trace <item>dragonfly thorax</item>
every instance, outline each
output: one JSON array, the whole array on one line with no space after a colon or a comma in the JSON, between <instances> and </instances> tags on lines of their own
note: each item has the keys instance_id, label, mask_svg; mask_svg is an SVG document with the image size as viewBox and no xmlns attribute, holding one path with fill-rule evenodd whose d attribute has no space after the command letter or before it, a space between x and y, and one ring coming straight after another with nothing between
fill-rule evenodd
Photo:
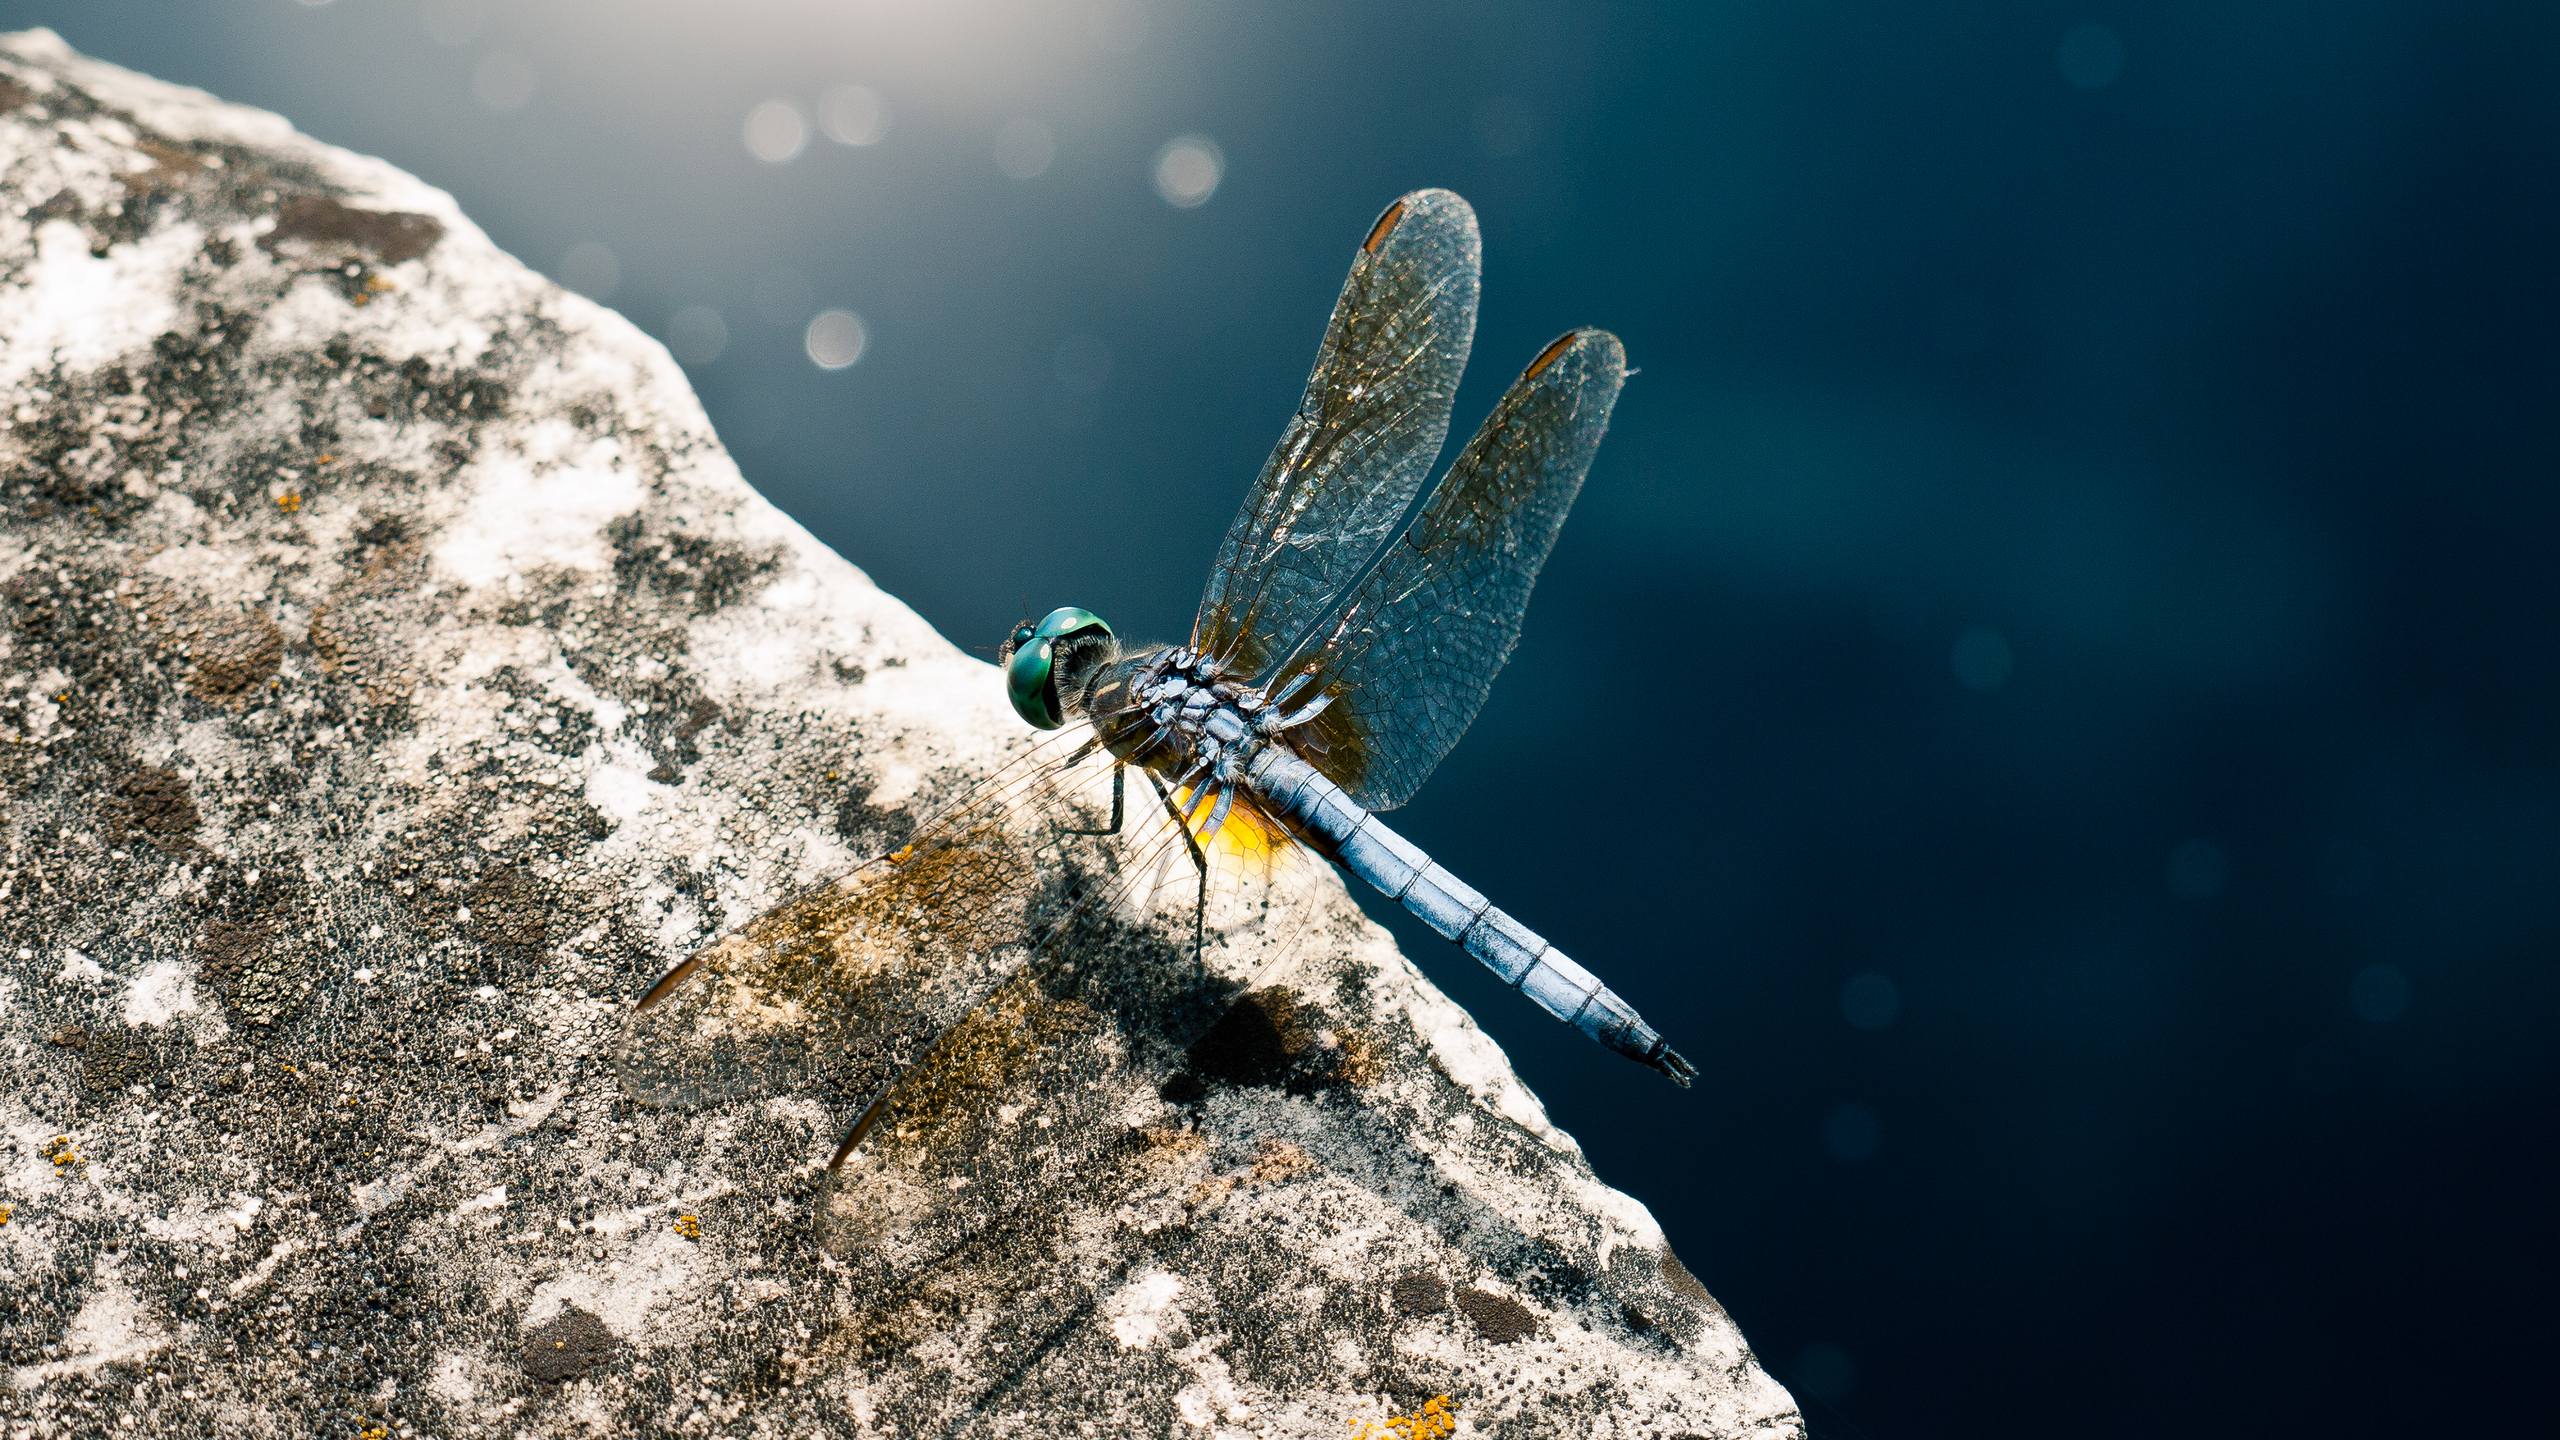
<instances>
[{"instance_id":1,"label":"dragonfly thorax","mask_svg":"<svg viewBox=\"0 0 2560 1440\"><path fill-rule=\"evenodd\" d=\"M1319 713L1327 702L1321 697L1292 711L1274 705L1260 688L1227 672L1218 658L1184 647L1162 647L1124 658L1103 670L1084 700L1102 742L1121 760L1145 766L1185 787L1238 785L1260 751L1287 730Z\"/></svg>"}]
</instances>

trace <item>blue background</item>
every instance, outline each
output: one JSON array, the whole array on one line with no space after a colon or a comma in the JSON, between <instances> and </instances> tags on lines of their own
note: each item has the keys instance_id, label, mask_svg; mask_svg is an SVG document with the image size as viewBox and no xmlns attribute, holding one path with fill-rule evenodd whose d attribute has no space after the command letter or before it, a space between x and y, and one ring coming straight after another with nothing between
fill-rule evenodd
<instances>
[{"instance_id":1,"label":"blue background","mask_svg":"<svg viewBox=\"0 0 2560 1440\"><path fill-rule=\"evenodd\" d=\"M1020 614L1075 601L1143 637L1182 632L1219 534L1293 402L1351 248L1385 200L1425 183L1459 189L1483 217L1486 300L1460 432L1544 341L1578 323L1617 329L1639 369L1491 709L1401 822L1448 864L1607 975L1704 1068L1687 1094L1574 1038L1410 924L1410 949L1500 1041L1605 1176L1645 1199L1824 1435L2397 1433L2549 1416L2560 777L2552 641L2560 8L2447 3L1555 4L848 3L843 1L0 0L0 25L50 24L89 52L253 104L445 186L508 249L583 284L658 334L690 306L689 368L749 478L954 638L986 652ZM741 138L751 109L851 81L887 101L886 133L766 163ZM1151 180L1158 149L1180 134L1213 140L1225 171L1205 205L1176 208ZM827 306L861 315L869 347L850 369L817 369L801 332ZM999 169L996 136L1031 120L1054 151L1030 179Z\"/></svg>"}]
</instances>

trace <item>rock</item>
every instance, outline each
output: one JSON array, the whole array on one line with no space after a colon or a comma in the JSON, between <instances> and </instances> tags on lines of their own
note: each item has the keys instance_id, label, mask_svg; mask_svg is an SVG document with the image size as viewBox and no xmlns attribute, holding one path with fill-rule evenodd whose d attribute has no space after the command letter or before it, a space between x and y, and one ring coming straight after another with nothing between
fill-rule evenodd
<instances>
[{"instance_id":1,"label":"rock","mask_svg":"<svg viewBox=\"0 0 2560 1440\"><path fill-rule=\"evenodd\" d=\"M984 773L1023 740L995 679L747 488L664 351L621 320L502 256L443 193L255 113L86 60L39 31L0 39L0 936L1 1430L8 1434L1340 1434L1446 1397L1469 1434L1795 1435L1801 1422L1640 1205L1599 1183L1487 1040L1333 890L1297 978L1256 991L1161 1085L1132 1061L1145 1020L1036 994L1024 1024L1056 1024L1059 1071L1030 1068L823 1188L848 1097L789 1092L679 1113L634 1104L611 1058L635 997L671 961L891 842L922 803ZM848 1200L878 1223L863 1245L822 1245L814 1215ZM975 1145L1028 1113L1072 1136L1051 1146Z\"/></svg>"}]
</instances>

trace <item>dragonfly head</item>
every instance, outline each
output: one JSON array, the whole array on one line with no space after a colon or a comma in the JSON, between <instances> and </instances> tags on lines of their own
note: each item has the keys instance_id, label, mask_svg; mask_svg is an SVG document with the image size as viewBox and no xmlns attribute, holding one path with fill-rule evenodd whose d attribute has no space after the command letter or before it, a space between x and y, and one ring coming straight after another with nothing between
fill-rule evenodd
<instances>
[{"instance_id":1,"label":"dragonfly head","mask_svg":"<svg viewBox=\"0 0 2560 1440\"><path fill-rule=\"evenodd\" d=\"M1037 622L1025 621L1014 629L998 654L1005 669L1009 697L1018 714L1037 729L1057 729L1067 720L1069 697L1079 696L1084 683L1119 654L1116 639L1110 627L1092 612L1076 607L1060 607Z\"/></svg>"}]
</instances>

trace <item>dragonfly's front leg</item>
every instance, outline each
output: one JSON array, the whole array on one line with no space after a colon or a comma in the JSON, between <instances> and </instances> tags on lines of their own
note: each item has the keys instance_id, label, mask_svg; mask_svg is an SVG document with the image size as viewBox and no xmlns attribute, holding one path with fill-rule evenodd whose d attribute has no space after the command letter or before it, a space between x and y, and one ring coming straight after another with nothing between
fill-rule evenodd
<instances>
[{"instance_id":1,"label":"dragonfly's front leg","mask_svg":"<svg viewBox=\"0 0 2560 1440\"><path fill-rule=\"evenodd\" d=\"M1064 835L1107 835L1119 833L1123 826L1124 812L1125 763L1114 763L1112 775L1112 801L1109 821L1103 828L1090 829L1057 826L1057 833Z\"/></svg>"},{"instance_id":2,"label":"dragonfly's front leg","mask_svg":"<svg viewBox=\"0 0 2560 1440\"><path fill-rule=\"evenodd\" d=\"M1188 818L1176 803L1170 791L1152 769L1145 771L1149 782L1157 792L1167 812L1182 835L1198 874L1198 888L1195 906L1194 965L1205 968L1204 951L1206 897L1209 873L1205 852L1191 830Z\"/></svg>"}]
</instances>

